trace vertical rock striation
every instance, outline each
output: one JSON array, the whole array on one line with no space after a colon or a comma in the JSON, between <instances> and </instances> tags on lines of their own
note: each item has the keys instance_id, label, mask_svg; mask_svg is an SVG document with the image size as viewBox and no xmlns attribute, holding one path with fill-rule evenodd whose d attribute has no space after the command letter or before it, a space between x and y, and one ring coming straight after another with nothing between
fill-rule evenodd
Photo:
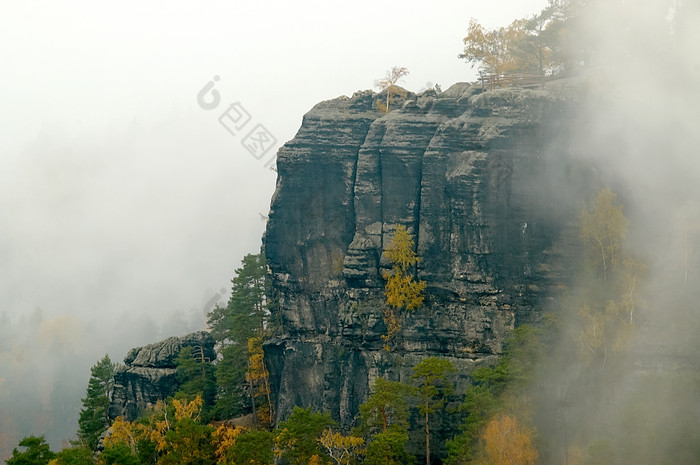
<instances>
[{"instance_id":1,"label":"vertical rock striation","mask_svg":"<svg viewBox=\"0 0 700 465\"><path fill-rule=\"evenodd\" d=\"M320 103L307 113L295 138L281 148L278 155L278 178L265 237L265 251L279 301L274 315L281 324L281 334L265 345L278 421L286 417L295 405L327 410L344 426L351 425L376 376L405 380L419 359L433 355L447 357L467 374L473 367L492 363L500 353L505 336L515 325L536 319L550 297L570 278L563 257L577 253L567 238L574 234L571 198L564 193L586 188L586 173L571 163L566 153L553 148L565 132L570 101L565 92L507 89L485 92L466 84L457 84L438 97L432 90L419 95L410 94L387 115L376 110L376 101L384 96L368 91ZM428 283L425 305L407 316L395 351L383 351L383 270L389 266L383 255L397 224L404 224L414 236L419 257L418 276Z\"/></svg>"}]
</instances>

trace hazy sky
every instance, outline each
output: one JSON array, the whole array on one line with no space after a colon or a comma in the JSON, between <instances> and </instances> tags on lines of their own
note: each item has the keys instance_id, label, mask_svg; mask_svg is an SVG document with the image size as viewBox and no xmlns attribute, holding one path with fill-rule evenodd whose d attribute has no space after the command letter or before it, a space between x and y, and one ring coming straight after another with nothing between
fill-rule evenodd
<instances>
[{"instance_id":1,"label":"hazy sky","mask_svg":"<svg viewBox=\"0 0 700 465\"><path fill-rule=\"evenodd\" d=\"M90 366L106 352L119 362L129 347L184 332L203 322L202 314L229 284L244 254L258 252L276 176L266 165L279 146L294 136L304 115L315 103L369 88L393 66L406 66L411 72L403 85L414 92L438 82L445 89L455 82L473 80L476 73L457 57L471 16L490 27L506 25L516 18L540 12L547 0L490 0L417 2L241 1L6 1L0 2L0 412L0 460L24 434L45 434L55 448L75 431L80 396L84 395ZM278 141L259 161L242 144L244 136L259 123ZM249 123L232 135L218 120L233 104L250 115ZM220 104L209 111L198 104L197 93L214 78Z\"/></svg>"},{"instance_id":2,"label":"hazy sky","mask_svg":"<svg viewBox=\"0 0 700 465\"><path fill-rule=\"evenodd\" d=\"M470 17L489 27L503 26L518 18L540 12L547 0L293 2L71 1L3 1L0 5L0 461L23 435L46 433L54 448L72 435L91 367L106 351L119 362L131 345L148 343L201 325L203 312L228 291L233 273L244 254L258 251L276 175L265 165L279 146L294 136L304 115L315 103L369 88L392 66L405 66L412 72L403 84L414 92L438 82L445 89L455 82L474 80L475 72L458 57ZM659 41L673 16L669 0L596 1L582 41L596 41L598 75L592 82L596 99L583 107L579 152L608 168L622 189L633 226L637 224L636 250L649 264L648 302L648 328L639 342L653 346L648 336L668 326L659 341L697 342L697 318L667 290L694 286L698 276L687 272L699 259L692 253L691 232L700 238L700 167L697 160L700 83L700 8L686 8L683 34ZM260 123L277 142L258 160L242 145L245 135ZM231 133L218 121L232 106L251 119ZM197 93L212 82L217 95L208 92L200 105Z\"/></svg>"},{"instance_id":3,"label":"hazy sky","mask_svg":"<svg viewBox=\"0 0 700 465\"><path fill-rule=\"evenodd\" d=\"M319 101L369 88L393 65L407 66L411 73L404 85L415 92L434 82L446 88L455 82L474 79L474 71L457 57L470 16L490 26L505 25L513 19L540 11L547 0L388 2L269 1L145 2L45 1L3 2L0 8L0 296L0 311L15 317L39 307L47 314L109 315L116 312L153 313L200 305L228 283L243 254L258 250L276 174L264 166L277 147L294 136L303 114ZM256 124L263 124L278 141L262 160L256 160L241 144L244 135ZM231 135L217 119L236 101L252 116L240 135ZM197 92L215 76L221 102L217 108L205 111L197 103Z\"/></svg>"}]
</instances>

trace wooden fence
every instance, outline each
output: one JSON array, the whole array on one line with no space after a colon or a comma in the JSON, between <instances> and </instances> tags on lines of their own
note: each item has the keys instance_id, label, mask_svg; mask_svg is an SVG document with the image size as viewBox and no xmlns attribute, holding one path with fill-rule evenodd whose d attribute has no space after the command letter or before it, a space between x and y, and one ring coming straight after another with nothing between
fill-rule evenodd
<instances>
[{"instance_id":1,"label":"wooden fence","mask_svg":"<svg viewBox=\"0 0 700 465\"><path fill-rule=\"evenodd\" d=\"M510 86L518 88L523 87L544 87L545 81L545 76L537 74L517 73L505 73L495 74L485 73L480 75L480 79L482 86L482 90L491 90L497 88Z\"/></svg>"}]
</instances>

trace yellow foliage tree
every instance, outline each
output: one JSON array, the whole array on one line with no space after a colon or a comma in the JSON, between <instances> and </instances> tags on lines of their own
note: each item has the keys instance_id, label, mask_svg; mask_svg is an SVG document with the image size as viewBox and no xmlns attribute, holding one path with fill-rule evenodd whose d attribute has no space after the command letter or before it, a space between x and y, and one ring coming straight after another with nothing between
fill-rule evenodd
<instances>
[{"instance_id":1,"label":"yellow foliage tree","mask_svg":"<svg viewBox=\"0 0 700 465\"><path fill-rule=\"evenodd\" d=\"M212 434L215 445L215 454L218 465L226 465L227 461L227 456L229 449L235 445L237 437L246 429L242 427L232 427L222 423Z\"/></svg>"},{"instance_id":2,"label":"yellow foliage tree","mask_svg":"<svg viewBox=\"0 0 700 465\"><path fill-rule=\"evenodd\" d=\"M499 414L487 424L482 436L483 450L485 457L485 464L492 465L533 465L538 457L538 453L532 443L533 439L533 431L520 425L514 416Z\"/></svg>"},{"instance_id":3,"label":"yellow foliage tree","mask_svg":"<svg viewBox=\"0 0 700 465\"><path fill-rule=\"evenodd\" d=\"M599 192L594 202L592 210L584 209L580 216L580 225L581 237L586 245L593 248L598 254L602 271L603 279L607 283L609 269L617 265L623 242L627 233L629 223L622 211L623 207L616 202L617 195L609 189L605 188Z\"/></svg>"},{"instance_id":4,"label":"yellow foliage tree","mask_svg":"<svg viewBox=\"0 0 700 465\"><path fill-rule=\"evenodd\" d=\"M314 454L310 459L308 463L308 465L325 465L323 461L318 454Z\"/></svg>"},{"instance_id":5,"label":"yellow foliage tree","mask_svg":"<svg viewBox=\"0 0 700 465\"><path fill-rule=\"evenodd\" d=\"M524 35L522 24L523 20L517 20L508 27L488 31L473 18L469 24L467 37L463 39L465 47L463 53L458 56L465 59L471 63L480 63L480 70L485 73L494 74L500 74L512 72L518 69L518 63L516 59L515 49L518 42Z\"/></svg>"},{"instance_id":6,"label":"yellow foliage tree","mask_svg":"<svg viewBox=\"0 0 700 465\"><path fill-rule=\"evenodd\" d=\"M383 276L387 281L385 286L386 306L384 313L384 321L387 328L387 334L382 336L385 342L385 350L390 350L390 344L401 329L401 310L411 311L419 307L423 302L426 283L420 280L414 280L413 267L420 261L413 249L415 242L404 225L398 225L391 243L386 250L386 255L392 266L391 272L384 272Z\"/></svg>"},{"instance_id":7,"label":"yellow foliage tree","mask_svg":"<svg viewBox=\"0 0 700 465\"><path fill-rule=\"evenodd\" d=\"M600 191L595 198L592 208L583 210L579 218L580 232L583 243L588 247L588 261L593 264L595 276L602 278L602 283L598 282L593 286L579 309L579 315L581 322L579 337L582 359L588 363L599 360L604 369L610 351L619 351L627 347L635 328L635 311L638 305L636 292L640 278L647 272L644 263L630 256L625 243L629 223L623 212L623 207L617 203L617 195L607 188Z\"/></svg>"},{"instance_id":8,"label":"yellow foliage tree","mask_svg":"<svg viewBox=\"0 0 700 465\"><path fill-rule=\"evenodd\" d=\"M334 432L330 429L325 429L319 441L335 464L340 465L350 465L357 462L360 456L364 454L364 439L356 436L344 436L338 432Z\"/></svg>"},{"instance_id":9,"label":"yellow foliage tree","mask_svg":"<svg viewBox=\"0 0 700 465\"><path fill-rule=\"evenodd\" d=\"M146 436L146 431L143 425L137 423L133 423L125 420L121 417L117 417L112 426L112 433L104 438L104 446L107 447L119 443L124 443L134 452L136 453L138 441L142 438Z\"/></svg>"},{"instance_id":10,"label":"yellow foliage tree","mask_svg":"<svg viewBox=\"0 0 700 465\"><path fill-rule=\"evenodd\" d=\"M473 18L470 22L466 36L463 40L465 49L459 56L473 65L478 63L480 71L484 74L498 75L516 72L537 74L544 79L545 75L565 68L568 62L569 66L572 58L564 51L568 49L566 37L570 28L567 22L576 14L573 4L581 2L570 0L549 0L549 5L538 14L528 18L517 19L507 26L491 30L487 30Z\"/></svg>"},{"instance_id":11,"label":"yellow foliage tree","mask_svg":"<svg viewBox=\"0 0 700 465\"><path fill-rule=\"evenodd\" d=\"M172 404L175 410L174 415L176 420L180 421L187 418L188 419L199 420L203 403L202 397L198 395L192 401L173 399Z\"/></svg>"},{"instance_id":12,"label":"yellow foliage tree","mask_svg":"<svg viewBox=\"0 0 700 465\"><path fill-rule=\"evenodd\" d=\"M251 398L255 417L258 422L266 427L272 426L272 407L270 395L269 377L269 373L264 364L264 354L261 337L248 338L248 370L246 374L246 378L249 384L251 392ZM260 397L264 398L264 402L258 406L256 399Z\"/></svg>"},{"instance_id":13,"label":"yellow foliage tree","mask_svg":"<svg viewBox=\"0 0 700 465\"><path fill-rule=\"evenodd\" d=\"M406 96L406 92L398 86L396 84L404 77L409 74L408 68L395 66L391 70L387 71L386 76L382 79L377 80L375 83L378 88L382 91L387 91L386 100L386 104L379 101L376 103L379 110L385 113L389 112L390 104L394 102L394 97L398 95L404 97Z\"/></svg>"}]
</instances>

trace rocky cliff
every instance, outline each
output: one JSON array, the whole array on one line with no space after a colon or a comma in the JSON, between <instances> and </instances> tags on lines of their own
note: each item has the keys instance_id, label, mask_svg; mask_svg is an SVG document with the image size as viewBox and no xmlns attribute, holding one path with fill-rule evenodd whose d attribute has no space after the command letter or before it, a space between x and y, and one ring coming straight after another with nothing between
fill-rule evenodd
<instances>
[{"instance_id":1,"label":"rocky cliff","mask_svg":"<svg viewBox=\"0 0 700 465\"><path fill-rule=\"evenodd\" d=\"M377 111L376 101L386 96L369 91L320 103L305 115L297 135L278 151L278 177L265 237L265 251L280 305L273 310L282 332L265 346L278 422L296 405L329 411L343 426L351 425L376 376L406 381L417 360L430 355L449 357L464 373L495 360L510 329L523 322L536 320L549 301L571 278L568 256L577 253L575 219L591 176L588 168L574 164L563 148L573 106L570 93L564 84L544 90L505 89L483 92L477 87L458 83L439 96L433 90L418 95L409 93L386 114ZM406 317L397 347L390 352L383 350L383 269L389 266L383 254L398 223L406 226L416 239L416 252L422 259L416 272L427 284L426 304Z\"/></svg>"},{"instance_id":2,"label":"rocky cliff","mask_svg":"<svg viewBox=\"0 0 700 465\"><path fill-rule=\"evenodd\" d=\"M172 337L157 343L131 349L124 359L124 365L118 367L114 376L115 383L109 411L110 418L122 417L132 422L148 407L175 394L179 386L177 379L176 360L182 348L189 347L201 347L203 351L203 358L210 360L215 360L214 341L210 334L204 331L200 331L180 337Z\"/></svg>"}]
</instances>

